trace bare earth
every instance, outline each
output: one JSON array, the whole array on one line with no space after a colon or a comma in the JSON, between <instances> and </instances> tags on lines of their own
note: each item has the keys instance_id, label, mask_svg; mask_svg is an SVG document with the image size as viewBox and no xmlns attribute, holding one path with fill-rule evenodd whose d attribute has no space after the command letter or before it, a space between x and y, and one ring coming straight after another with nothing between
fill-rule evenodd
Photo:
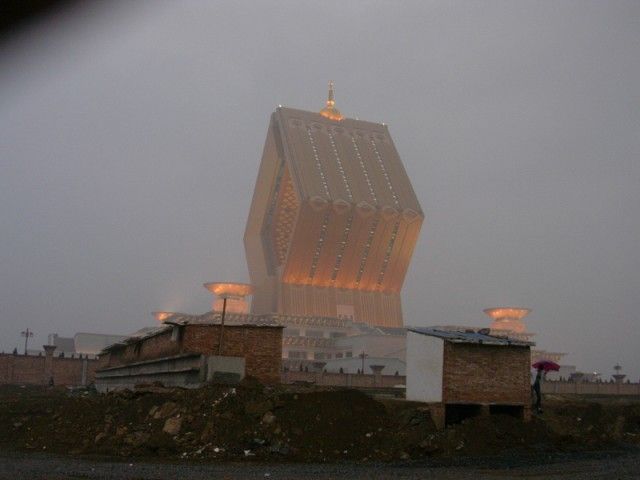
<instances>
[{"instance_id":1,"label":"bare earth","mask_svg":"<svg viewBox=\"0 0 640 480\"><path fill-rule=\"evenodd\" d=\"M136 461L132 463L73 458L40 454L12 453L0 453L0 480L44 479L51 480L84 479L186 480L195 479L280 479L338 479L342 478L370 480L383 479L429 479L433 480L456 479L468 479L483 480L520 478L535 479L640 479L640 450L632 450L627 452L579 454L521 459L507 462L503 461L471 460L467 466L436 466L420 463L394 464L360 464L354 463L332 464L249 464L229 463L225 464L149 463Z\"/></svg>"},{"instance_id":2,"label":"bare earth","mask_svg":"<svg viewBox=\"0 0 640 480\"><path fill-rule=\"evenodd\" d=\"M88 390L5 386L0 388L0 480L130 479L141 480L238 479L427 479L640 479L640 401L636 398L607 398L545 397L545 411L527 423L506 414L467 418L437 431L424 405L393 399L376 399L357 391L300 386L265 386L248 382L234 387L214 385L194 391L147 386L136 391L99 395Z\"/></svg>"}]
</instances>

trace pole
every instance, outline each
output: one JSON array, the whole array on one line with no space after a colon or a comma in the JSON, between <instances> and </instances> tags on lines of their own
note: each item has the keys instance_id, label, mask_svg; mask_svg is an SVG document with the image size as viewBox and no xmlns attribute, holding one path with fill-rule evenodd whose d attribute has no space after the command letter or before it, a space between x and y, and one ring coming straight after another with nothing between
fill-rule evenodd
<instances>
[{"instance_id":1,"label":"pole","mask_svg":"<svg viewBox=\"0 0 640 480\"><path fill-rule=\"evenodd\" d=\"M226 311L227 299L225 296L223 299L223 307L221 317L221 324L220 329L219 342L218 355L221 356L222 354L223 340L224 324Z\"/></svg>"},{"instance_id":2,"label":"pole","mask_svg":"<svg viewBox=\"0 0 640 480\"><path fill-rule=\"evenodd\" d=\"M24 336L25 336L25 343L24 350L24 354L27 355L28 340L30 336L33 336L33 332L28 329L28 328L24 331L20 333Z\"/></svg>"},{"instance_id":3,"label":"pole","mask_svg":"<svg viewBox=\"0 0 640 480\"><path fill-rule=\"evenodd\" d=\"M362 368L361 372L364 376L365 371L364 369L365 357L367 356L364 351L360 354L360 356L362 360Z\"/></svg>"}]
</instances>

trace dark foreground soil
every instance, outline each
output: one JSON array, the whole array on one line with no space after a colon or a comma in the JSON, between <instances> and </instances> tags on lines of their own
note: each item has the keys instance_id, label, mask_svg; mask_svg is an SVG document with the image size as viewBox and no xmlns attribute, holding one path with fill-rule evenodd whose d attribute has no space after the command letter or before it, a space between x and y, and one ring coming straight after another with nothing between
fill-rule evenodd
<instances>
[{"instance_id":1,"label":"dark foreground soil","mask_svg":"<svg viewBox=\"0 0 640 480\"><path fill-rule=\"evenodd\" d=\"M129 462L183 461L213 463L241 462L245 464L306 462L311 463L433 461L498 455L504 458L573 454L577 452L635 448L640 444L640 402L584 400L562 398L548 399L544 414L525 424L516 418L500 415L468 419L441 432L435 430L428 411L419 404L397 400L377 400L355 390L284 386L266 387L249 381L235 387L213 386L197 390L166 389L151 386L137 391L101 395L87 391L71 391L61 387L56 389L0 387L0 447L5 463L11 455L28 463L31 457L20 456L27 452L125 459Z\"/></svg>"},{"instance_id":2,"label":"dark foreground soil","mask_svg":"<svg viewBox=\"0 0 640 480\"><path fill-rule=\"evenodd\" d=\"M176 480L208 480L212 479L231 480L249 479L274 480L335 480L345 478L352 480L384 480L388 479L413 480L423 479L436 480L495 480L516 479L543 480L628 480L640 478L640 450L628 452L605 452L585 454L577 453L495 459L484 457L479 458L467 457L458 465L454 459L445 464L432 464L428 462L380 463L345 462L325 464L285 464L240 463L204 464L187 460L171 463L96 460L84 457L80 459L39 453L6 454L0 453L0 480L70 480L75 479Z\"/></svg>"}]
</instances>

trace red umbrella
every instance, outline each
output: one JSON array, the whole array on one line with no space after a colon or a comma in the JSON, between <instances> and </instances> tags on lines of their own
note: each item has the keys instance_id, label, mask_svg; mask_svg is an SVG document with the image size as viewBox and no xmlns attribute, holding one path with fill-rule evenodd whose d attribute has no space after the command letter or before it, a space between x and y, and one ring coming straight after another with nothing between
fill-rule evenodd
<instances>
[{"instance_id":1,"label":"red umbrella","mask_svg":"<svg viewBox=\"0 0 640 480\"><path fill-rule=\"evenodd\" d=\"M558 371L561 367L556 363L552 361L546 360L540 360L542 361L535 362L532 366L536 369L540 370L541 369L545 371L545 372L552 371Z\"/></svg>"}]
</instances>

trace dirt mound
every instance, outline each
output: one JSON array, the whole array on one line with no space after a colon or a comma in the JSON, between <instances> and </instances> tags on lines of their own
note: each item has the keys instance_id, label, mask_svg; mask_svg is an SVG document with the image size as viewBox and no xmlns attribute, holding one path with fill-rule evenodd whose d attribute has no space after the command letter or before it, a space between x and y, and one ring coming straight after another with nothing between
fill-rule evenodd
<instances>
[{"instance_id":1,"label":"dirt mound","mask_svg":"<svg viewBox=\"0 0 640 480\"><path fill-rule=\"evenodd\" d=\"M544 421L537 418L528 423L523 423L521 420L508 415L490 415L492 416L470 418L457 425L450 426L447 430L447 437L449 441L444 444L448 454L454 454L454 452L480 454L494 454L500 451L510 450L517 451L552 451L559 447L561 443L557 437Z\"/></svg>"},{"instance_id":2,"label":"dirt mound","mask_svg":"<svg viewBox=\"0 0 640 480\"><path fill-rule=\"evenodd\" d=\"M601 400L583 401L559 399L548 403L551 407L545 410L545 421L554 432L558 432L566 443L576 443L588 447L595 447L622 442L640 444L640 403Z\"/></svg>"},{"instance_id":3,"label":"dirt mound","mask_svg":"<svg viewBox=\"0 0 640 480\"><path fill-rule=\"evenodd\" d=\"M281 407L275 410L278 426L285 437L290 438L299 456L306 459L321 458L362 458L371 456L384 445L384 452L390 451L385 441L385 432L392 428L386 409L383 405L362 393L354 390L325 391L283 395Z\"/></svg>"},{"instance_id":4,"label":"dirt mound","mask_svg":"<svg viewBox=\"0 0 640 480\"><path fill-rule=\"evenodd\" d=\"M547 403L545 413L526 424L518 419L504 415L471 418L438 432L425 405L395 400L378 401L358 391L341 389L286 386L267 387L249 381L235 387L211 386L196 390L166 389L155 385L138 391L101 395L87 391L69 391L63 388L55 389L0 387L0 448L68 453L213 460L312 461L419 459L434 456L494 454L512 451L535 452L577 448L591 448L623 442L637 444L640 440L640 404L612 405L590 402L575 402L560 399Z\"/></svg>"}]
</instances>

